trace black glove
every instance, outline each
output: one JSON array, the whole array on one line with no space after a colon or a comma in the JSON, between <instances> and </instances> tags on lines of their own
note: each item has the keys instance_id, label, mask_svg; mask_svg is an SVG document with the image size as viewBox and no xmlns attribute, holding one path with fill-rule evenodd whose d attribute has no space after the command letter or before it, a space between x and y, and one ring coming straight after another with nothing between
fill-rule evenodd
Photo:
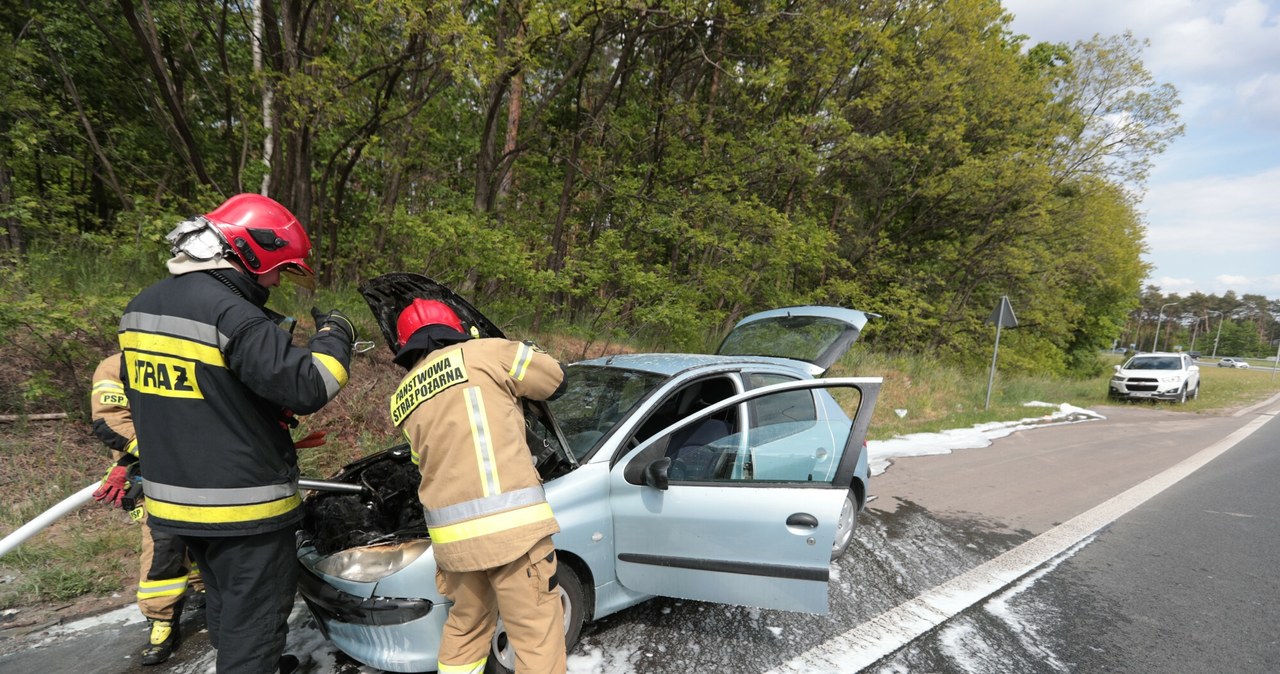
<instances>
[{"instance_id":1,"label":"black glove","mask_svg":"<svg viewBox=\"0 0 1280 674\"><path fill-rule=\"evenodd\" d=\"M353 322L339 310L332 310L326 313L312 306L310 312L316 323L317 332L329 329L342 333L350 344L354 344L357 338Z\"/></svg>"}]
</instances>

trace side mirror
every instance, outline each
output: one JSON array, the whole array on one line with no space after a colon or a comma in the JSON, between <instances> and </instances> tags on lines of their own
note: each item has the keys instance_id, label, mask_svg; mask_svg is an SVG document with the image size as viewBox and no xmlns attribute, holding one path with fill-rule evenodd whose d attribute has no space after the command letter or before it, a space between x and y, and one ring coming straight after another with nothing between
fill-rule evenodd
<instances>
[{"instance_id":1,"label":"side mirror","mask_svg":"<svg viewBox=\"0 0 1280 674\"><path fill-rule=\"evenodd\" d=\"M1113 366L1116 373L1119 374L1121 370L1121 365L1118 364Z\"/></svg>"},{"instance_id":2,"label":"side mirror","mask_svg":"<svg viewBox=\"0 0 1280 674\"><path fill-rule=\"evenodd\" d=\"M669 469L672 463L671 457L662 457L647 464L644 470L644 483L648 486L658 490L664 491L669 488Z\"/></svg>"}]
</instances>

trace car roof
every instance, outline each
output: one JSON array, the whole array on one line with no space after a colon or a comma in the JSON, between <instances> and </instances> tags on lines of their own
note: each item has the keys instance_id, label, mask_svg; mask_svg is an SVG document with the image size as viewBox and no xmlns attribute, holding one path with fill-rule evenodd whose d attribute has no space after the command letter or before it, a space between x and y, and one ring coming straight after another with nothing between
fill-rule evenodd
<instances>
[{"instance_id":1,"label":"car roof","mask_svg":"<svg viewBox=\"0 0 1280 674\"><path fill-rule=\"evenodd\" d=\"M795 372L799 375L808 375L798 365L797 361L784 358L733 356L723 356L700 354L662 353L643 353L639 354L621 354L580 361L572 364L636 370L670 377L689 369L707 366L734 367L752 364L770 364L784 367Z\"/></svg>"}]
</instances>

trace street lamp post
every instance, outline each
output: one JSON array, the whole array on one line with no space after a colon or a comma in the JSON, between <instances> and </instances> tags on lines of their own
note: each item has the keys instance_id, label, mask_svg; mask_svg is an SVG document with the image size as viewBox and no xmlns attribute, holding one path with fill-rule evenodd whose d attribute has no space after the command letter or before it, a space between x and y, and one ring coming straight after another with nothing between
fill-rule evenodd
<instances>
[{"instance_id":1,"label":"street lamp post","mask_svg":"<svg viewBox=\"0 0 1280 674\"><path fill-rule=\"evenodd\" d=\"M1153 352L1158 351L1158 338L1160 326L1162 320L1164 308L1179 304L1176 302L1170 302L1172 303L1167 303L1161 306L1159 312L1152 349Z\"/></svg>"},{"instance_id":2,"label":"street lamp post","mask_svg":"<svg viewBox=\"0 0 1280 674\"><path fill-rule=\"evenodd\" d=\"M1216 334L1211 358L1216 356L1216 352L1218 345L1223 322L1225 321L1225 313L1221 311L1209 310L1209 313L1218 313L1221 317L1219 327Z\"/></svg>"}]
</instances>

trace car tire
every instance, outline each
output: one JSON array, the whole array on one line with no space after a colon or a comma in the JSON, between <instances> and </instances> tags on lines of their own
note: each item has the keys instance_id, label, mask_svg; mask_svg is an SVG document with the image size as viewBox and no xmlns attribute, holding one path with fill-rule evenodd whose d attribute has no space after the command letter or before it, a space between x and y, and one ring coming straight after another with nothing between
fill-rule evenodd
<instances>
[{"instance_id":1,"label":"car tire","mask_svg":"<svg viewBox=\"0 0 1280 674\"><path fill-rule=\"evenodd\" d=\"M1191 396L1192 399L1198 399L1199 392L1200 386L1199 381L1196 386L1193 390Z\"/></svg>"},{"instance_id":2,"label":"car tire","mask_svg":"<svg viewBox=\"0 0 1280 674\"><path fill-rule=\"evenodd\" d=\"M837 525L836 533L831 552L831 559L836 560L845 554L853 539L853 532L856 527L857 507L852 490L847 490L845 495Z\"/></svg>"},{"instance_id":3,"label":"car tire","mask_svg":"<svg viewBox=\"0 0 1280 674\"><path fill-rule=\"evenodd\" d=\"M1187 387L1184 385L1181 390L1177 402L1180 404L1184 404L1187 402L1188 394Z\"/></svg>"},{"instance_id":4,"label":"car tire","mask_svg":"<svg viewBox=\"0 0 1280 674\"><path fill-rule=\"evenodd\" d=\"M566 650L572 649L579 639L585 619L586 604L587 598L581 581L575 571L561 560L557 567L556 576L559 582L560 596L565 615ZM485 669L485 674L513 674L515 667L515 653L507 636L504 624L499 615L497 627L491 643L491 650Z\"/></svg>"}]
</instances>

